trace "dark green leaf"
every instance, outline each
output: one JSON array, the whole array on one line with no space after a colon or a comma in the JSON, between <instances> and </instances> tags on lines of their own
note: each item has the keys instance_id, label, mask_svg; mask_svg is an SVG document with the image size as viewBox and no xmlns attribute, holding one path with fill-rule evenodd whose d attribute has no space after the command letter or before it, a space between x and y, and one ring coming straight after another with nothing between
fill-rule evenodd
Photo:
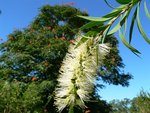
<instances>
[{"instance_id":1,"label":"dark green leaf","mask_svg":"<svg viewBox=\"0 0 150 113\"><path fill-rule=\"evenodd\" d=\"M109 25L105 25L101 26L98 28L99 32L106 29Z\"/></svg>"},{"instance_id":2,"label":"dark green leaf","mask_svg":"<svg viewBox=\"0 0 150 113\"><path fill-rule=\"evenodd\" d=\"M132 4L133 6L137 4L137 3L141 1L142 0L132 0Z\"/></svg>"},{"instance_id":3,"label":"dark green leaf","mask_svg":"<svg viewBox=\"0 0 150 113\"><path fill-rule=\"evenodd\" d=\"M84 35L88 36L95 36L106 29L108 26L109 25L102 25L104 26L100 26L97 28L93 29L89 31Z\"/></svg>"},{"instance_id":4,"label":"dark green leaf","mask_svg":"<svg viewBox=\"0 0 150 113\"><path fill-rule=\"evenodd\" d=\"M122 9L125 7L121 8L117 8L113 10L113 11L108 14L102 17L104 18L108 18L113 17L113 18L119 15L120 12L122 12Z\"/></svg>"},{"instance_id":5,"label":"dark green leaf","mask_svg":"<svg viewBox=\"0 0 150 113\"><path fill-rule=\"evenodd\" d=\"M95 21L97 22L93 21L91 22L90 22L84 25L80 28L81 30L91 28L95 26L100 26L104 24L101 22L99 22Z\"/></svg>"},{"instance_id":6,"label":"dark green leaf","mask_svg":"<svg viewBox=\"0 0 150 113\"><path fill-rule=\"evenodd\" d=\"M145 0L144 4L144 8L147 16L150 20L150 14L147 7L146 2Z\"/></svg>"},{"instance_id":7,"label":"dark green leaf","mask_svg":"<svg viewBox=\"0 0 150 113\"><path fill-rule=\"evenodd\" d=\"M133 15L130 27L129 36L129 43L131 43L133 30L134 24L136 19L137 13L137 7Z\"/></svg>"},{"instance_id":8,"label":"dark green leaf","mask_svg":"<svg viewBox=\"0 0 150 113\"><path fill-rule=\"evenodd\" d=\"M140 21L139 10L140 5L139 3L137 10L137 25L140 32L144 39L150 44L150 40L145 33L142 27L142 25Z\"/></svg>"},{"instance_id":9,"label":"dark green leaf","mask_svg":"<svg viewBox=\"0 0 150 113\"><path fill-rule=\"evenodd\" d=\"M127 4L131 2L131 0L115 0L120 4Z\"/></svg>"},{"instance_id":10,"label":"dark green leaf","mask_svg":"<svg viewBox=\"0 0 150 113\"><path fill-rule=\"evenodd\" d=\"M91 30L93 31L89 31L84 35L87 36L95 36L100 32L97 30Z\"/></svg>"}]
</instances>

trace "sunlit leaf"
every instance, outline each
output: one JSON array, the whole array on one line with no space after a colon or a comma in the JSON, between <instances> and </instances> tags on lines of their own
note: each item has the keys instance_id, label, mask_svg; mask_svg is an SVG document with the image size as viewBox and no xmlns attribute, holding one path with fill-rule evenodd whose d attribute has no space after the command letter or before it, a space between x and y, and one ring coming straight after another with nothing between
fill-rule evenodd
<instances>
[{"instance_id":1,"label":"sunlit leaf","mask_svg":"<svg viewBox=\"0 0 150 113\"><path fill-rule=\"evenodd\" d=\"M104 43L106 37L107 37L109 30L111 26L106 26L108 27L104 30L103 34L102 43Z\"/></svg>"},{"instance_id":2,"label":"sunlit leaf","mask_svg":"<svg viewBox=\"0 0 150 113\"><path fill-rule=\"evenodd\" d=\"M129 11L125 13L123 17L120 21L112 30L108 32L108 35L111 35L118 31L122 26L125 22L130 12L130 9Z\"/></svg>"},{"instance_id":3,"label":"sunlit leaf","mask_svg":"<svg viewBox=\"0 0 150 113\"><path fill-rule=\"evenodd\" d=\"M129 34L129 43L131 43L133 31L133 29L135 22L137 14L137 7L133 15L130 27Z\"/></svg>"},{"instance_id":4,"label":"sunlit leaf","mask_svg":"<svg viewBox=\"0 0 150 113\"><path fill-rule=\"evenodd\" d=\"M119 35L121 40L125 46L129 49L135 54L137 55L141 53L140 52L129 44L126 39L125 37L119 29Z\"/></svg>"},{"instance_id":5,"label":"sunlit leaf","mask_svg":"<svg viewBox=\"0 0 150 113\"><path fill-rule=\"evenodd\" d=\"M144 8L147 16L150 20L150 14L147 7L146 2L145 0L144 4Z\"/></svg>"},{"instance_id":6,"label":"sunlit leaf","mask_svg":"<svg viewBox=\"0 0 150 113\"><path fill-rule=\"evenodd\" d=\"M123 26L123 31L124 35L126 35L127 25L127 20L126 18Z\"/></svg>"},{"instance_id":7,"label":"sunlit leaf","mask_svg":"<svg viewBox=\"0 0 150 113\"><path fill-rule=\"evenodd\" d=\"M78 17L91 21L104 22L108 21L109 20L113 18L111 17L106 18L100 17L93 17L85 16L81 16L79 15Z\"/></svg>"},{"instance_id":8,"label":"sunlit leaf","mask_svg":"<svg viewBox=\"0 0 150 113\"><path fill-rule=\"evenodd\" d=\"M145 33L142 26L140 21L139 10L140 5L139 3L137 10L137 22L138 28L141 34L146 41L150 44L150 40Z\"/></svg>"}]
</instances>

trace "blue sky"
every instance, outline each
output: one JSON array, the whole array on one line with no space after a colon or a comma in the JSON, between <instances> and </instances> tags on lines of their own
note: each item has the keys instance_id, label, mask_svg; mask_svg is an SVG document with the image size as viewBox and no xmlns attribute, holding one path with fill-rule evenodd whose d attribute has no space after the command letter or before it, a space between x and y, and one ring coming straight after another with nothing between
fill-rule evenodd
<instances>
[{"instance_id":1,"label":"blue sky","mask_svg":"<svg viewBox=\"0 0 150 113\"><path fill-rule=\"evenodd\" d=\"M87 0L1 0L0 3L0 11L1 9L2 13L0 16L0 37L4 40L0 42L2 42L7 40L7 35L16 29L21 29L26 27L31 23L38 13L40 7L46 4L50 4L50 5L66 3L71 2L75 2L74 6L82 10L87 11L90 15L91 16L101 16L111 11L111 9L105 4L103 0L88 0L88 3ZM134 77L135 78L130 81L130 85L128 88L119 86L107 85L106 84L106 88L105 88L99 92L103 99L107 100L128 98L132 98L136 96L142 88L145 90L150 92L150 62L149 57L150 59L150 52L149 54L150 49L150 45L147 44L138 32L136 27L133 34L133 41L132 43L142 54L140 59L131 52L121 43L119 45L120 55L122 56L123 60L123 61L126 66L124 70L126 72L130 72ZM150 22L146 17L143 10L143 6L141 12L141 17L142 23L146 33L150 36L150 28L149 30ZM116 5L115 0L111 0L112 4ZM115 36L119 39L118 34L116 32Z\"/></svg>"}]
</instances>

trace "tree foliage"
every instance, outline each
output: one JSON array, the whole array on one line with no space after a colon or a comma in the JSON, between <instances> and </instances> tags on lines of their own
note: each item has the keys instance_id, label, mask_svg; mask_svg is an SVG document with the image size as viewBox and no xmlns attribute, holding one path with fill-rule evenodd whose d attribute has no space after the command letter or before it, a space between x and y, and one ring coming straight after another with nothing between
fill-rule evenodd
<instances>
[{"instance_id":1,"label":"tree foliage","mask_svg":"<svg viewBox=\"0 0 150 113\"><path fill-rule=\"evenodd\" d=\"M59 69L62 61L67 51L69 43L73 43L75 34L79 29L81 25L77 24L72 24L80 21L83 26L86 21L80 19L74 16L78 14L84 15L88 15L84 12L82 12L77 9L72 7L68 5L58 6L51 6L47 5L40 8L40 13L30 25L26 28L22 30L17 30L12 33L8 35L8 40L0 45L1 56L0 57L0 79L8 81L7 87L13 90L9 90L9 92L15 93L17 89L20 96L20 98L12 95L8 95L8 97L2 106L3 106L3 111L6 110L7 104L9 104L9 112L14 112L15 105L19 107L18 109L22 109L24 110L15 112L27 112L26 110L32 112L37 110L42 111L46 108L47 112L51 111L52 112L56 112L55 108L53 104L54 100L53 99L54 94L53 92L57 83L57 77L59 73ZM12 105L11 99L9 100L7 99L13 98L17 103ZM9 94L6 90L3 94L2 92L3 97ZM26 88L25 86L22 90L20 87L21 84L25 84ZM4 88L5 82L2 82L2 87L7 90ZM24 101L25 102L20 104L18 103ZM41 91L39 90L41 86ZM40 109L37 108L40 107Z\"/></svg>"},{"instance_id":2,"label":"tree foliage","mask_svg":"<svg viewBox=\"0 0 150 113\"><path fill-rule=\"evenodd\" d=\"M112 107L112 109L111 113L130 113L130 110L131 100L130 100L126 98L122 99L124 100L117 100L115 99L109 102L109 103Z\"/></svg>"},{"instance_id":3,"label":"tree foliage","mask_svg":"<svg viewBox=\"0 0 150 113\"><path fill-rule=\"evenodd\" d=\"M143 90L141 90L138 96L134 98L133 99L131 105L131 112L134 113L146 113L150 112L150 93Z\"/></svg>"},{"instance_id":4,"label":"tree foliage","mask_svg":"<svg viewBox=\"0 0 150 113\"><path fill-rule=\"evenodd\" d=\"M112 112L110 113L149 113L150 111L150 93L143 90L141 90L138 96L137 96L132 99L128 99L126 98L122 100L113 100L110 102L109 103L112 107Z\"/></svg>"}]
</instances>

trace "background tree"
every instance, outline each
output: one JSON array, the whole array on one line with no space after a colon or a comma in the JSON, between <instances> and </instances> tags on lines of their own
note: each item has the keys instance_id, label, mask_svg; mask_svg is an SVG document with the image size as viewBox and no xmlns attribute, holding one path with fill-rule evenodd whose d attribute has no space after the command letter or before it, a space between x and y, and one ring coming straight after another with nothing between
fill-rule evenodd
<instances>
[{"instance_id":1,"label":"background tree","mask_svg":"<svg viewBox=\"0 0 150 113\"><path fill-rule=\"evenodd\" d=\"M15 105L19 107L17 103L19 103L22 96L26 101L20 105L26 106L27 110L31 110L33 107L35 111L39 109L39 105L41 107L40 111L46 111L55 112L55 107L53 107L53 92L57 83L56 79L57 79L59 73L59 69L62 61L68 49L68 45L74 41L73 39L76 38L75 34L79 31L81 26L88 22L88 21L79 18L75 15L88 15L87 13L79 11L79 10L68 5L57 6L52 6L46 5L41 8L39 14L31 24L27 28L20 30L15 31L8 36L8 40L0 45L1 56L0 57L0 78L7 81L2 83L2 89L13 93L15 92L15 89L22 88L17 92L20 97L12 97L17 99ZM112 84L118 85L119 84L124 86L128 86L128 80L131 79L131 75L122 73L120 69L125 67L119 54L119 50L117 49L118 43L117 39L114 37L111 38L106 38L106 42L110 42L113 48L106 58L104 67L99 71L99 75L98 79L101 79L107 83ZM32 100L30 92L31 88L33 90L32 95L38 99ZM104 102L100 102L97 98L98 107L100 104L107 106ZM1 109L5 109L6 105L8 105L7 100L10 98L6 98L6 103ZM16 107L12 107L12 103L10 101L9 106L9 110ZM7 93L1 93L3 99ZM12 90L5 90L11 86ZM17 108L26 111L24 107L20 108ZM83 32L87 33L88 29ZM29 101L33 100L34 104ZM95 28L89 28L93 30ZM24 86L26 87L22 87L22 83ZM40 89L36 88L40 86ZM14 96L12 95L8 95L8 96ZM4 84L7 83L8 85ZM95 97L92 98L95 99Z\"/></svg>"},{"instance_id":2,"label":"background tree","mask_svg":"<svg viewBox=\"0 0 150 113\"><path fill-rule=\"evenodd\" d=\"M109 103L112 107L112 112L110 113L130 113L131 102L132 101L126 98L122 99L124 100L115 100L115 99L109 102Z\"/></svg>"},{"instance_id":3,"label":"background tree","mask_svg":"<svg viewBox=\"0 0 150 113\"><path fill-rule=\"evenodd\" d=\"M146 113L150 112L150 93L145 91L141 90L139 95L137 97L133 98L131 105L131 108L130 109L132 113Z\"/></svg>"},{"instance_id":4,"label":"background tree","mask_svg":"<svg viewBox=\"0 0 150 113\"><path fill-rule=\"evenodd\" d=\"M112 111L109 113L146 113L150 112L150 93L143 90L141 90L138 96L137 96L132 99L128 99L126 98L122 100L113 100L108 103L112 106Z\"/></svg>"},{"instance_id":5,"label":"background tree","mask_svg":"<svg viewBox=\"0 0 150 113\"><path fill-rule=\"evenodd\" d=\"M59 69L62 61L67 51L69 44L73 42L73 37L75 33L81 25L77 24L71 25L73 21L76 22L81 21L82 25L86 22L74 16L78 14L84 15L88 15L87 14L76 9L68 5L58 6L52 6L46 5L41 8L40 13L33 23L27 28L23 30L19 30L15 31L8 36L8 40L0 45L2 54L0 58L1 63L0 64L0 71L1 79L8 81L8 84L13 84L15 80L22 83L27 83L25 84L29 87L25 87L25 91L21 92L25 95L26 104L31 108L36 108L31 104L31 99L27 96L31 96L29 88L33 88L34 90L32 95L36 94L35 95L43 101L41 102L34 100L33 102L41 105L41 109L46 109L52 112L55 112L55 108L53 106L53 92L56 85L56 79L59 73ZM46 86L40 91L36 88L43 84ZM33 82L37 82L37 85L32 83ZM18 88L21 84L18 84ZM11 105L10 103L11 108L13 108ZM6 94L1 93L4 95Z\"/></svg>"}]
</instances>

